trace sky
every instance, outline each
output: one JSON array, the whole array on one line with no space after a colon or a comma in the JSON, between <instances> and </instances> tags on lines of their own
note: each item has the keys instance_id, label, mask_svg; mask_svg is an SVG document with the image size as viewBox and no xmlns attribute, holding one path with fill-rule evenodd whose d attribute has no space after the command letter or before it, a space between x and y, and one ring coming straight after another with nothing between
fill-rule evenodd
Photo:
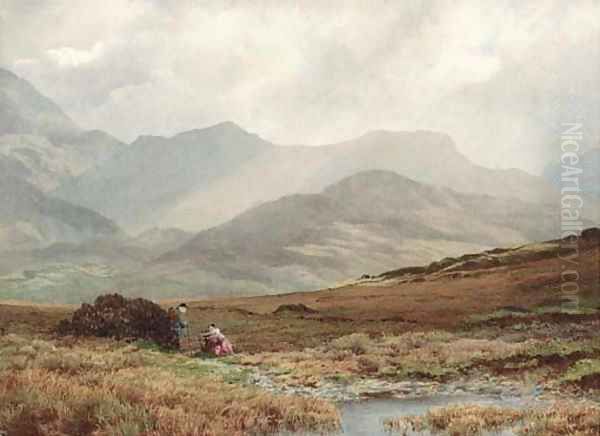
<instances>
[{"instance_id":1,"label":"sky","mask_svg":"<svg viewBox=\"0 0 600 436\"><path fill-rule=\"evenodd\" d=\"M19 74L60 105L82 128L102 129L128 142L143 134L166 135L230 120L274 143L316 145L339 142L376 129L399 130L436 129L450 134L462 152L479 164L501 168L518 167L538 174L558 154L562 123L578 120L584 124L584 148L600 145L600 97L600 0L485 0L321 1L83 0L0 0L0 66Z\"/></svg>"}]
</instances>

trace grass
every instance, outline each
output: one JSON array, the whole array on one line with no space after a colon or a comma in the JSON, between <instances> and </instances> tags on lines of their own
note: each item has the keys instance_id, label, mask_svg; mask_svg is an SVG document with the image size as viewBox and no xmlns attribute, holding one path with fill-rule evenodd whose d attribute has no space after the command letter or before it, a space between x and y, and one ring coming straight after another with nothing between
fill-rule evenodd
<instances>
[{"instance_id":1,"label":"grass","mask_svg":"<svg viewBox=\"0 0 600 436\"><path fill-rule=\"evenodd\" d=\"M519 436L561 436L565 435L594 436L600 434L600 407L593 405L587 405L568 403L556 403L544 409L523 409L503 408L495 406L467 405L458 405L432 409L423 416L406 416L386 420L383 425L389 432L403 435L407 435L414 431L430 431L435 434L470 436L482 435L487 432L492 432L509 429Z\"/></svg>"},{"instance_id":2,"label":"grass","mask_svg":"<svg viewBox=\"0 0 600 436\"><path fill-rule=\"evenodd\" d=\"M174 354L166 354L132 345L128 346L109 341L79 341L75 343L36 339L26 336L8 335L0 339L0 428L10 435L141 435L240 435L249 432L262 433L305 430L328 431L338 429L339 416L335 406L322 400L288 396L277 396L239 384L245 375L243 371L228 371L219 366Z\"/></svg>"},{"instance_id":3,"label":"grass","mask_svg":"<svg viewBox=\"0 0 600 436\"><path fill-rule=\"evenodd\" d=\"M553 392L567 388L568 381L589 375L595 375L600 357L600 341L594 333L597 323L597 312L580 318L575 322L569 318L529 323L526 329L515 333L511 324L501 327L474 327L470 330L449 331L441 330L410 332L398 335L379 335L371 337L365 334L357 333L336 338L324 345L299 351L285 352L269 352L236 355L232 360L242 365L261 367L271 375L277 384L290 386L315 386L323 379L345 383L351 383L361 378L375 378L389 381L416 380L444 382L472 377L479 378L484 374L493 377L511 378L516 382L526 381L525 385L540 385ZM586 390L598 390L596 381L588 376L584 383Z\"/></svg>"},{"instance_id":4,"label":"grass","mask_svg":"<svg viewBox=\"0 0 600 436\"><path fill-rule=\"evenodd\" d=\"M296 384L297 380L306 380L316 377L341 378L361 377L365 376L396 380L417 378L442 381L458 375L477 359L501 359L523 352L528 344L511 344L495 340L467 339L442 331L407 333L402 335L371 338L365 335L355 334L334 339L330 344L301 352L287 353L265 353L238 356L238 362L244 365L264 366L279 371L278 379L283 383Z\"/></svg>"}]
</instances>

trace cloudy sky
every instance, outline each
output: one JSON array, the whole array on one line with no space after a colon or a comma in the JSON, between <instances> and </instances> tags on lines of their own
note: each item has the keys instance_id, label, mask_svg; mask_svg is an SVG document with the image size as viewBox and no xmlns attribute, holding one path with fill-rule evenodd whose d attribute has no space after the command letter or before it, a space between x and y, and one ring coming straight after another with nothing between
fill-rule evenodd
<instances>
[{"instance_id":1,"label":"cloudy sky","mask_svg":"<svg viewBox=\"0 0 600 436\"><path fill-rule=\"evenodd\" d=\"M128 142L141 134L168 135L229 119L275 143L316 145L344 140L374 129L408 130L423 129L444 130L453 136L460 150L479 163L494 167L520 167L537 173L557 152L561 123L581 118L586 128L586 147L599 145L600 0L378 1L315 1L89 0L0 0L0 65L19 74L57 102L82 127L103 129Z\"/></svg>"}]
</instances>

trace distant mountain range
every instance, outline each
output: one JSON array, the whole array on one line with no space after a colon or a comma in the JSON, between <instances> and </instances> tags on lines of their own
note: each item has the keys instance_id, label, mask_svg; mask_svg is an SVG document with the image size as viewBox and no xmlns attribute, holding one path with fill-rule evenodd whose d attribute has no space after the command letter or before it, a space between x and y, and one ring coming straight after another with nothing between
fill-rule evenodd
<instances>
[{"instance_id":1,"label":"distant mountain range","mask_svg":"<svg viewBox=\"0 0 600 436\"><path fill-rule=\"evenodd\" d=\"M473 164L460 153L447 135L428 131L406 132L371 132L356 139L335 145L317 147L277 146L245 131L235 124L227 122L204 129L186 132L170 138L156 137L141 137L130 146L101 164L62 184L53 194L68 201L92 208L114 220L129 231L138 232L150 227L177 227L192 231L199 231L223 223L255 205L295 193L316 193L331 184L360 171L379 169L394 171L420 182L446 186L461 192L491 195L503 198L513 198L536 203L550 202L555 190L543 179L518 170L492 170Z\"/></svg>"},{"instance_id":2,"label":"distant mountain range","mask_svg":"<svg viewBox=\"0 0 600 436\"><path fill-rule=\"evenodd\" d=\"M109 289L158 298L312 289L406 265L420 264L464 252L557 237L560 211L555 169L548 169L546 179L517 170L494 170L475 165L462 155L448 135L427 131L403 132L375 131L342 143L317 147L275 145L229 122L168 137L142 136L128 146L103 131L86 131L78 127L57 105L12 73L0 69L0 298L77 302ZM586 225L598 224L598 198L586 200ZM586 190L598 192L596 180L590 175Z\"/></svg>"}]
</instances>

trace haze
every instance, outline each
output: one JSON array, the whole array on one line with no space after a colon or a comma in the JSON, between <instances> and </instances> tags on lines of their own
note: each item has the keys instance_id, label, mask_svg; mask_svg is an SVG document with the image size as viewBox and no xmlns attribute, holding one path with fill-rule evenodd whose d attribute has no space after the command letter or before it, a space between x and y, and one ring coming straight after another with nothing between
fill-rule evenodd
<instances>
[{"instance_id":1,"label":"haze","mask_svg":"<svg viewBox=\"0 0 600 436\"><path fill-rule=\"evenodd\" d=\"M81 127L103 129L128 142L143 134L169 135L229 119L275 143L317 145L341 141L375 129L404 130L426 129L444 131L454 138L460 150L474 161L490 167L518 167L538 174L555 157L562 123L577 119L585 123L585 148L598 145L600 106L596 93L600 72L600 1L464 1L340 2L330 7L319 2L235 2L110 0L101 1L1 0L0 5L0 64L25 78L60 105Z\"/></svg>"}]
</instances>

